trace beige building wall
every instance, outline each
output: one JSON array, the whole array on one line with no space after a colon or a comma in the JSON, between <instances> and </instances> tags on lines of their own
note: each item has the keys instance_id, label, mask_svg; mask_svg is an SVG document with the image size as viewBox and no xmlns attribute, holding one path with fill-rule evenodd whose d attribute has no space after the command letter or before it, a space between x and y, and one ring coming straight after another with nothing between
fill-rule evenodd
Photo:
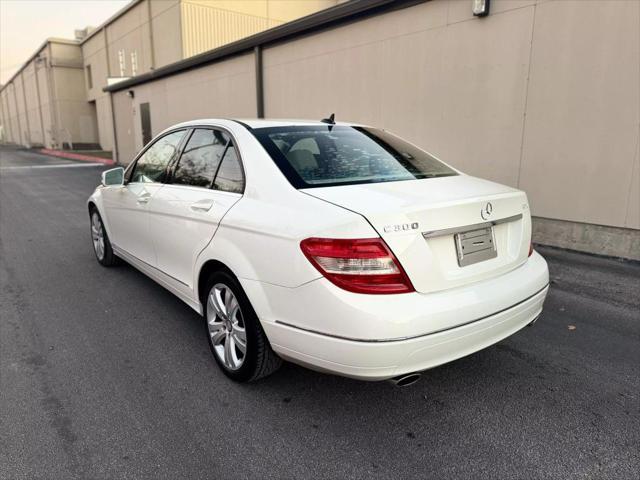
<instances>
[{"instance_id":1,"label":"beige building wall","mask_svg":"<svg viewBox=\"0 0 640 480\"><path fill-rule=\"evenodd\" d=\"M96 144L98 137L97 128L92 108L87 102L83 67L80 47L77 42L60 39L49 39L41 47L9 81L0 91L3 107L3 125L7 124L5 128L5 138L9 142L26 146L35 146L60 147L62 142L71 142L75 144Z\"/></svg>"},{"instance_id":2,"label":"beige building wall","mask_svg":"<svg viewBox=\"0 0 640 480\"><path fill-rule=\"evenodd\" d=\"M493 0L491 15L483 19L472 18L468 2L436 0L267 48L264 52L265 109L267 117L322 118L334 111L339 119L378 125L400 134L470 174L485 177L527 190L535 216L626 228L640 228L638 144L640 132L640 2L629 0L591 1L587 9L582 1Z\"/></svg>"},{"instance_id":3,"label":"beige building wall","mask_svg":"<svg viewBox=\"0 0 640 480\"><path fill-rule=\"evenodd\" d=\"M180 0L167 0L163 1L152 1L150 5L153 31L153 48L155 64L155 68L170 64L184 58L182 41L181 4Z\"/></svg>"},{"instance_id":4,"label":"beige building wall","mask_svg":"<svg viewBox=\"0 0 640 480\"><path fill-rule=\"evenodd\" d=\"M536 214L545 217L623 227L640 228L640 220L631 207L640 205L640 197L633 193L633 182L638 188L637 150L640 120L640 2L632 1L595 2L585 9L580 1L549 2L538 5L535 10L535 24L523 148L520 186L528 191L535 203ZM569 189L570 196L563 195Z\"/></svg>"},{"instance_id":5,"label":"beige building wall","mask_svg":"<svg viewBox=\"0 0 640 480\"><path fill-rule=\"evenodd\" d=\"M107 84L107 80L110 75L108 67L108 58L105 31L101 30L82 43L83 66L85 74L85 81L86 97L87 101L95 105L96 113L96 120L98 132L98 142L102 149L109 151L113 150L113 123L111 111L110 94L102 90Z\"/></svg>"},{"instance_id":6,"label":"beige building wall","mask_svg":"<svg viewBox=\"0 0 640 480\"><path fill-rule=\"evenodd\" d=\"M339 0L176 0L135 0L82 41L83 65L86 79L86 96L91 109L95 109L99 143L104 150L113 150L116 146L113 136L114 130L110 96L102 90L107 84L107 79L140 75L182 59L222 45L339 3ZM89 69L91 73L91 86L88 82Z\"/></svg>"},{"instance_id":7,"label":"beige building wall","mask_svg":"<svg viewBox=\"0 0 640 480\"><path fill-rule=\"evenodd\" d=\"M8 82L3 88L2 93L4 97L4 101L6 106L7 116L7 140L11 143L22 144L22 136L16 103L15 100L15 86L13 82Z\"/></svg>"},{"instance_id":8,"label":"beige building wall","mask_svg":"<svg viewBox=\"0 0 640 480\"><path fill-rule=\"evenodd\" d=\"M83 65L86 79L91 70L91 83L86 82L86 98L95 114L95 122L98 133L98 142L103 149L110 151L115 148L114 131L110 94L102 90L108 83L108 79L124 78L144 74L155 68L178 61L182 58L181 35L179 13L179 0L169 0L155 1L141 0L126 7L124 11L90 34L82 43Z\"/></svg>"},{"instance_id":9,"label":"beige building wall","mask_svg":"<svg viewBox=\"0 0 640 480\"><path fill-rule=\"evenodd\" d=\"M27 110L27 116L29 128L29 139L31 144L41 146L45 145L44 126L40 108L41 104L39 98L37 89L38 87L36 73L37 66L32 62L21 72L21 78L24 85L24 92Z\"/></svg>"},{"instance_id":10,"label":"beige building wall","mask_svg":"<svg viewBox=\"0 0 640 480\"><path fill-rule=\"evenodd\" d=\"M34 62L34 66L36 75L38 91L40 98L40 108L43 117L44 131L44 145L48 147L52 147L55 141L54 128L55 123L54 112L50 99L51 97L49 69L46 67L47 63L47 50L40 53L42 60L39 62Z\"/></svg>"},{"instance_id":11,"label":"beige building wall","mask_svg":"<svg viewBox=\"0 0 640 480\"><path fill-rule=\"evenodd\" d=\"M139 111L141 103L149 103L151 118L151 126L153 136L175 123L200 118L229 117L256 117L256 104L254 58L252 54L247 54L222 62L162 79L132 88L135 97L130 97L127 89L114 93L114 106L118 121L117 130L118 134L119 162L127 165L142 147L142 135ZM125 125L120 124L122 119Z\"/></svg>"},{"instance_id":12,"label":"beige building wall","mask_svg":"<svg viewBox=\"0 0 640 480\"><path fill-rule=\"evenodd\" d=\"M81 47L76 43L49 43L50 67L49 71L50 93L53 103L54 130L58 130L58 144L65 142L70 142L74 144L98 144L97 128L92 106L87 102L85 85L86 83L83 65Z\"/></svg>"},{"instance_id":13,"label":"beige building wall","mask_svg":"<svg viewBox=\"0 0 640 480\"><path fill-rule=\"evenodd\" d=\"M26 112L24 100L24 92L22 86L22 73L20 72L15 78L12 84L12 91L14 98L14 102L17 114L18 123L22 140L24 144L31 145L28 119L26 116Z\"/></svg>"},{"instance_id":14,"label":"beige building wall","mask_svg":"<svg viewBox=\"0 0 640 480\"><path fill-rule=\"evenodd\" d=\"M183 57L186 58L240 39L338 4L340 0L253 0L249 1L227 0L181 0L181 6Z\"/></svg>"}]
</instances>

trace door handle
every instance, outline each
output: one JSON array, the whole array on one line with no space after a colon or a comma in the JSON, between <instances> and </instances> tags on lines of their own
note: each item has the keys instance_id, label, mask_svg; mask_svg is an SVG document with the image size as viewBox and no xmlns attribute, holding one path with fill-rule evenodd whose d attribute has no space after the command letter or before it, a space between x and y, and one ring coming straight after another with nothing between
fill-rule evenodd
<instances>
[{"instance_id":1,"label":"door handle","mask_svg":"<svg viewBox=\"0 0 640 480\"><path fill-rule=\"evenodd\" d=\"M140 204L144 204L148 203L151 197L151 194L147 192L146 192L138 196L137 203Z\"/></svg>"},{"instance_id":2,"label":"door handle","mask_svg":"<svg viewBox=\"0 0 640 480\"><path fill-rule=\"evenodd\" d=\"M196 211L201 211L205 212L210 210L213 206L215 201L211 200L201 200L190 205L191 210Z\"/></svg>"}]
</instances>

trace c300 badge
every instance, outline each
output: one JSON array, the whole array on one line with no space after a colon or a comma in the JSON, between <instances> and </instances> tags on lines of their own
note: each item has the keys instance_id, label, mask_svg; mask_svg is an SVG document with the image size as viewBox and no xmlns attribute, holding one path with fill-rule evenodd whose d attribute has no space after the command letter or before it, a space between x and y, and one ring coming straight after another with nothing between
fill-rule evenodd
<instances>
[{"instance_id":1,"label":"c300 badge","mask_svg":"<svg viewBox=\"0 0 640 480\"><path fill-rule=\"evenodd\" d=\"M419 222L415 222L413 223L409 223L390 225L384 226L383 229L385 233L396 233L406 231L415 230L419 228Z\"/></svg>"}]
</instances>

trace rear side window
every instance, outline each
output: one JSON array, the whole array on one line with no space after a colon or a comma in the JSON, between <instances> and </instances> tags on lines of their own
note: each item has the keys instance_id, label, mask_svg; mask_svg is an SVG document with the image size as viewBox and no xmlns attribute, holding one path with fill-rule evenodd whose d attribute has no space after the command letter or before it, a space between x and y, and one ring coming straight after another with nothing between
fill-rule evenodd
<instances>
[{"instance_id":1,"label":"rear side window","mask_svg":"<svg viewBox=\"0 0 640 480\"><path fill-rule=\"evenodd\" d=\"M293 186L297 188L305 188L421 179L434 177L456 175L455 171L424 151L389 133L381 130L361 127L319 125L312 126L272 127L253 130L254 134Z\"/></svg>"},{"instance_id":2,"label":"rear side window","mask_svg":"<svg viewBox=\"0 0 640 480\"><path fill-rule=\"evenodd\" d=\"M205 187L209 188L212 184L230 138L224 133L218 130L206 129L196 129L191 136L186 145L173 176L172 183L177 184Z\"/></svg>"},{"instance_id":3,"label":"rear side window","mask_svg":"<svg viewBox=\"0 0 640 480\"><path fill-rule=\"evenodd\" d=\"M164 182L166 171L168 165L175 155L182 139L185 134L185 130L181 130L165 135L152 144L136 162L130 181L147 183L154 182Z\"/></svg>"},{"instance_id":4,"label":"rear side window","mask_svg":"<svg viewBox=\"0 0 640 480\"><path fill-rule=\"evenodd\" d=\"M222 161L215 179L213 188L218 190L236 193L242 193L244 190L244 177L242 168L235 148L232 142L229 145Z\"/></svg>"}]
</instances>

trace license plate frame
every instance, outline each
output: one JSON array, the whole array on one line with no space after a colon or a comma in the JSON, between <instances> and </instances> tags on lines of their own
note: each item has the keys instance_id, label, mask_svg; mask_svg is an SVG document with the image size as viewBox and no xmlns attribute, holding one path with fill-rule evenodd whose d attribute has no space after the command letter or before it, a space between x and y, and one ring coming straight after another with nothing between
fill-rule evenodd
<instances>
[{"instance_id":1,"label":"license plate frame","mask_svg":"<svg viewBox=\"0 0 640 480\"><path fill-rule=\"evenodd\" d=\"M464 267L471 265L497 257L497 249L495 243L495 239L493 226L489 226L458 233L454 235L458 265Z\"/></svg>"}]
</instances>

